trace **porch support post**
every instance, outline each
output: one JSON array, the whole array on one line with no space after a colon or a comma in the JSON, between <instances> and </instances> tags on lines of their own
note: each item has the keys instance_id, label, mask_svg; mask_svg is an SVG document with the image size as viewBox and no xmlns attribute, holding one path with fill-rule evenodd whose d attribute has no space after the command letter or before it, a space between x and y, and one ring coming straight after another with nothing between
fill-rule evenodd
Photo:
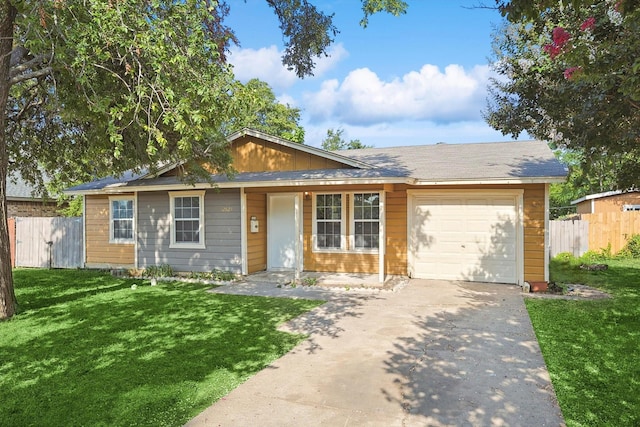
<instances>
[{"instance_id":1,"label":"porch support post","mask_svg":"<svg viewBox=\"0 0 640 427\"><path fill-rule=\"evenodd\" d=\"M240 187L240 210L241 228L240 232L241 242L241 274L245 276L248 275L247 248L247 204L246 195L244 191L244 187Z\"/></svg>"},{"instance_id":2,"label":"porch support post","mask_svg":"<svg viewBox=\"0 0 640 427\"><path fill-rule=\"evenodd\" d=\"M385 278L385 264L386 242L386 214L385 191L381 190L379 198L379 248L378 252L379 258L379 282L384 284Z\"/></svg>"},{"instance_id":3,"label":"porch support post","mask_svg":"<svg viewBox=\"0 0 640 427\"><path fill-rule=\"evenodd\" d=\"M295 218L296 240L295 270L294 275L296 280L300 279L304 267L304 263L303 259L304 255L303 251L303 210L304 196L302 192L295 194Z\"/></svg>"}]
</instances>

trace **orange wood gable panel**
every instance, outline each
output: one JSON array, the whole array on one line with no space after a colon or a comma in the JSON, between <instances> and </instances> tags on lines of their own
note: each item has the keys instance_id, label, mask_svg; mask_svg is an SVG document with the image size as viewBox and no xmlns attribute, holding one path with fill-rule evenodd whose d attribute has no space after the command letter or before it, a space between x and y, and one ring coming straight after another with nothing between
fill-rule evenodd
<instances>
[{"instance_id":1,"label":"orange wood gable panel","mask_svg":"<svg viewBox=\"0 0 640 427\"><path fill-rule=\"evenodd\" d=\"M271 142L246 136L234 141L231 146L231 152L233 159L233 166L239 172L287 171L292 170L332 169L341 168L350 168L350 166L328 159Z\"/></svg>"},{"instance_id":2,"label":"orange wood gable panel","mask_svg":"<svg viewBox=\"0 0 640 427\"><path fill-rule=\"evenodd\" d=\"M86 262L88 266L134 266L134 244L119 244L109 243L109 201L108 196L100 196L85 196L85 207L86 215L85 219L86 241Z\"/></svg>"}]
</instances>

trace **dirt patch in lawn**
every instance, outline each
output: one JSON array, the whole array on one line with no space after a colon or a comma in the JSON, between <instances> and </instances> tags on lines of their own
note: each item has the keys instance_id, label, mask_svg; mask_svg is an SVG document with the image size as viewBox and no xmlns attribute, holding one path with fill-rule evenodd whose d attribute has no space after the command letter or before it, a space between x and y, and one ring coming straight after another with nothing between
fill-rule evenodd
<instances>
[{"instance_id":1,"label":"dirt patch in lawn","mask_svg":"<svg viewBox=\"0 0 640 427\"><path fill-rule=\"evenodd\" d=\"M561 293L552 291L531 293L525 294L526 297L541 298L562 299L573 300L594 300L611 298L611 295L598 289L582 284L565 284L565 290Z\"/></svg>"}]
</instances>

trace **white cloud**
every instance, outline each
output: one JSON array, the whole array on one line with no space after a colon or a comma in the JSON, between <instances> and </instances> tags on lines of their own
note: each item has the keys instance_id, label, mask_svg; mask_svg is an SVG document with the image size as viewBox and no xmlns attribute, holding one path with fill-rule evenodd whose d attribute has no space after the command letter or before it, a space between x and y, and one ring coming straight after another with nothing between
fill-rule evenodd
<instances>
[{"instance_id":1,"label":"white cloud","mask_svg":"<svg viewBox=\"0 0 640 427\"><path fill-rule=\"evenodd\" d=\"M310 114L312 122L334 119L347 124L360 125L408 120L429 120L437 122L470 121L481 119L480 111L485 105L487 83L491 73L489 66L476 66L468 71L456 64L449 65L442 71L435 65L426 64L418 71L413 71L390 81L384 81L368 68L362 68L351 71L341 83L336 80L326 80L317 92L304 94L305 110Z\"/></svg>"},{"instance_id":2,"label":"white cloud","mask_svg":"<svg viewBox=\"0 0 640 427\"><path fill-rule=\"evenodd\" d=\"M234 65L234 73L237 79L243 82L256 78L266 82L276 91L283 90L293 85L297 80L295 73L286 69L281 62L281 53L274 44L273 46L257 49L232 49L228 60Z\"/></svg>"},{"instance_id":3,"label":"white cloud","mask_svg":"<svg viewBox=\"0 0 640 427\"><path fill-rule=\"evenodd\" d=\"M380 148L394 146L426 145L441 142L450 143L493 142L513 140L510 136L505 136L493 129L481 120L441 124L428 121L409 121L393 123L386 123L364 126L345 125L339 122L326 122L319 124L305 123L305 143L318 147L326 136L327 129L344 129L343 138L348 141L356 139L365 144ZM525 132L517 139L522 140L532 139Z\"/></svg>"},{"instance_id":4,"label":"white cloud","mask_svg":"<svg viewBox=\"0 0 640 427\"><path fill-rule=\"evenodd\" d=\"M245 82L253 78L257 78L268 83L273 90L277 92L289 88L299 81L294 71L289 71L286 67L282 65L282 52L274 44L269 47L254 49L250 49L232 48L229 58L229 62L234 65L234 74L238 80ZM316 63L313 77L306 77L310 79L322 77L325 73L334 68L340 61L348 56L348 52L344 48L341 43L332 46L327 57L323 56L316 59Z\"/></svg>"}]
</instances>

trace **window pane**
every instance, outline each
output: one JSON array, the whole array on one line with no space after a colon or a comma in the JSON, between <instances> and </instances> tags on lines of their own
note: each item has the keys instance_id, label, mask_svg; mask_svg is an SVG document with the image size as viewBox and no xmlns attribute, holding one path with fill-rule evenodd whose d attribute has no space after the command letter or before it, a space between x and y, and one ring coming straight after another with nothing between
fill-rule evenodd
<instances>
[{"instance_id":1,"label":"window pane","mask_svg":"<svg viewBox=\"0 0 640 427\"><path fill-rule=\"evenodd\" d=\"M189 196L187 197L174 197L174 226L175 232L174 241L177 243L200 243L200 237L199 233L200 227L200 196Z\"/></svg>"},{"instance_id":2,"label":"window pane","mask_svg":"<svg viewBox=\"0 0 640 427\"><path fill-rule=\"evenodd\" d=\"M354 194L354 244L357 249L373 249L378 248L379 240L379 217L380 213L379 206L379 193L362 193L358 194Z\"/></svg>"},{"instance_id":3,"label":"window pane","mask_svg":"<svg viewBox=\"0 0 640 427\"><path fill-rule=\"evenodd\" d=\"M111 200L111 224L112 234L111 238L117 240L121 239L124 240L129 240L133 239L133 200L129 199L130 200Z\"/></svg>"},{"instance_id":4,"label":"window pane","mask_svg":"<svg viewBox=\"0 0 640 427\"><path fill-rule=\"evenodd\" d=\"M325 194L321 195L316 195L316 243L318 248L333 249L339 249L341 246L341 231L342 209L341 203L342 197L340 194Z\"/></svg>"}]
</instances>

